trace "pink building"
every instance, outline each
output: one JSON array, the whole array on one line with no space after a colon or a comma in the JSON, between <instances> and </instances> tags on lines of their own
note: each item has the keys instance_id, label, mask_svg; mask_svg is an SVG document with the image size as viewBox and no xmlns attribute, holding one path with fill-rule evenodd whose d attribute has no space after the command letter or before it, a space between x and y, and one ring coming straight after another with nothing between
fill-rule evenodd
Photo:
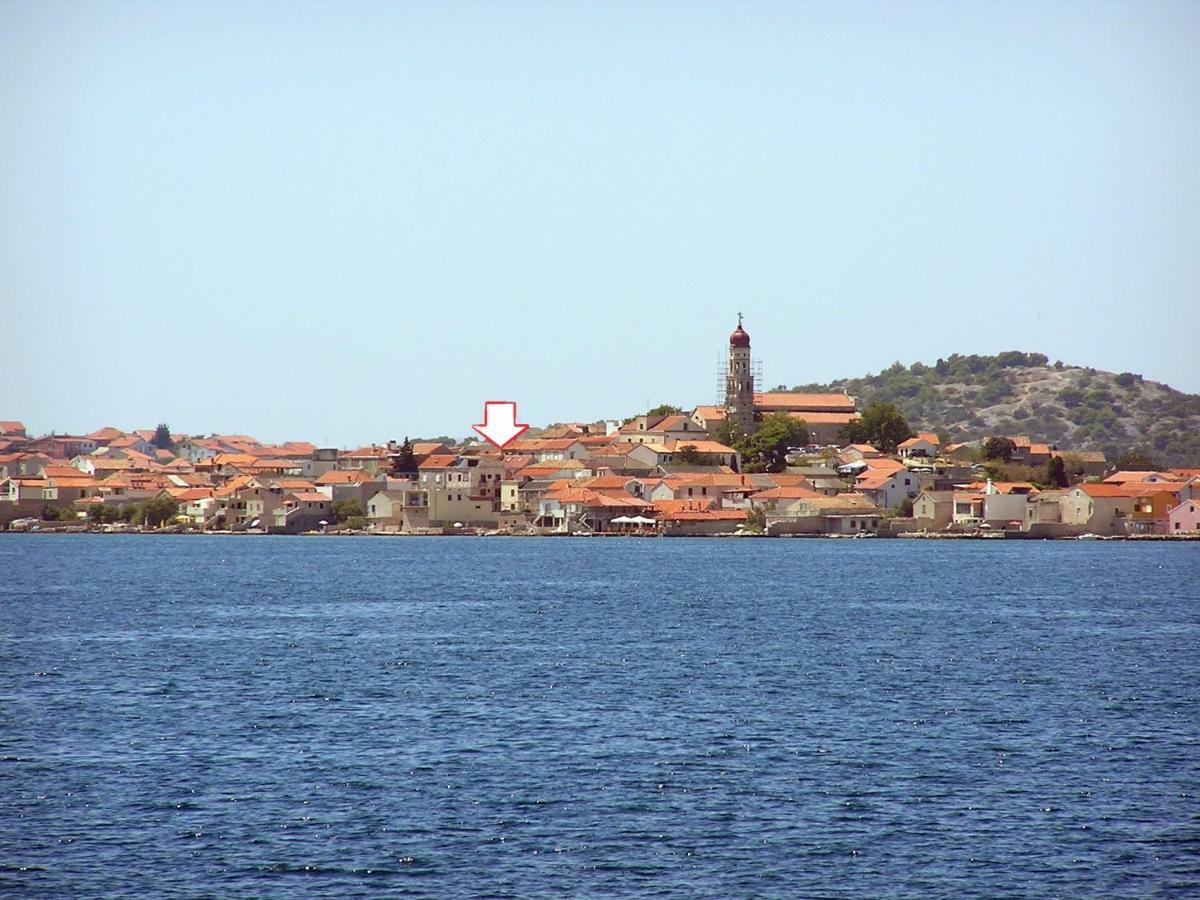
<instances>
[{"instance_id":1,"label":"pink building","mask_svg":"<svg viewBox=\"0 0 1200 900\"><path fill-rule=\"evenodd\" d=\"M1182 502L1168 511L1168 534L1178 534L1200 532L1200 500L1190 499Z\"/></svg>"}]
</instances>

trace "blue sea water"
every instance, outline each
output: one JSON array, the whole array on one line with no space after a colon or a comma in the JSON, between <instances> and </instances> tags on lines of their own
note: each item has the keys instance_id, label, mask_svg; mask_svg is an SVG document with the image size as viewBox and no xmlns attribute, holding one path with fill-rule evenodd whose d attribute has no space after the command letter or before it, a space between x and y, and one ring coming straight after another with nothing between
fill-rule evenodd
<instances>
[{"instance_id":1,"label":"blue sea water","mask_svg":"<svg viewBox=\"0 0 1200 900\"><path fill-rule=\"evenodd\" d=\"M0 535L0 894L27 897L565 896L744 897L1142 897L1200 895L1200 545L1092 542L180 537Z\"/></svg>"}]
</instances>

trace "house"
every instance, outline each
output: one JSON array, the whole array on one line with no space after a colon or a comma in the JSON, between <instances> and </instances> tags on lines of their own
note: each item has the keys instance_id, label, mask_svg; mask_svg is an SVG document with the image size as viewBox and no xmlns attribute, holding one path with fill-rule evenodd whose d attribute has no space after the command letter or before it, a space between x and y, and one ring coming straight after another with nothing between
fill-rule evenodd
<instances>
[{"instance_id":1,"label":"house","mask_svg":"<svg viewBox=\"0 0 1200 900\"><path fill-rule=\"evenodd\" d=\"M212 516L216 506L213 488L196 487L178 488L166 488L166 492L179 506L180 514L185 516L196 526L203 527Z\"/></svg>"},{"instance_id":2,"label":"house","mask_svg":"<svg viewBox=\"0 0 1200 900\"><path fill-rule=\"evenodd\" d=\"M901 504L904 500L916 497L922 488L918 475L903 467L896 469L879 467L868 469L857 477L855 483L855 490L866 496L876 505L885 509L891 509Z\"/></svg>"},{"instance_id":3,"label":"house","mask_svg":"<svg viewBox=\"0 0 1200 900\"><path fill-rule=\"evenodd\" d=\"M918 528L925 530L943 530L952 523L954 514L954 490L924 490L918 494L913 503L913 517Z\"/></svg>"},{"instance_id":4,"label":"house","mask_svg":"<svg viewBox=\"0 0 1200 900\"><path fill-rule=\"evenodd\" d=\"M843 465L870 459L879 459L885 455L870 444L848 444L838 452L838 462Z\"/></svg>"},{"instance_id":5,"label":"house","mask_svg":"<svg viewBox=\"0 0 1200 900\"><path fill-rule=\"evenodd\" d=\"M1197 492L1186 482L1176 482L1154 481L1150 482L1131 482L1120 485L1121 489L1134 499L1133 509L1125 523L1126 532L1133 534L1166 534L1170 532L1169 511L1181 503L1196 496Z\"/></svg>"},{"instance_id":6,"label":"house","mask_svg":"<svg viewBox=\"0 0 1200 900\"><path fill-rule=\"evenodd\" d=\"M107 426L90 433L87 437L93 441L99 447L108 446L114 441L125 436L124 432L112 426Z\"/></svg>"},{"instance_id":7,"label":"house","mask_svg":"<svg viewBox=\"0 0 1200 900\"><path fill-rule=\"evenodd\" d=\"M1069 491L1061 490L1046 490L1028 496L1024 511L1023 530L1031 532L1047 531L1044 526L1057 526L1062 524L1062 501Z\"/></svg>"},{"instance_id":8,"label":"house","mask_svg":"<svg viewBox=\"0 0 1200 900\"><path fill-rule=\"evenodd\" d=\"M689 504L689 501L664 501L655 505L653 514L660 532L668 536L678 536L732 534L744 527L747 519L747 512L741 509L699 508L671 505L675 503Z\"/></svg>"},{"instance_id":9,"label":"house","mask_svg":"<svg viewBox=\"0 0 1200 900\"><path fill-rule=\"evenodd\" d=\"M501 458L489 455L467 456L433 455L419 465L418 485L428 496L428 520L431 525L460 524L488 527L498 525L505 464ZM577 460L547 463L551 466L581 465Z\"/></svg>"},{"instance_id":10,"label":"house","mask_svg":"<svg viewBox=\"0 0 1200 900\"><path fill-rule=\"evenodd\" d=\"M52 489L46 479L31 477L9 477L0 480L0 528L7 528L10 523L17 519L31 517L41 518L45 513L48 495L52 495Z\"/></svg>"},{"instance_id":11,"label":"house","mask_svg":"<svg viewBox=\"0 0 1200 900\"><path fill-rule=\"evenodd\" d=\"M613 519L624 517L652 518L654 509L652 504L644 500L591 490L566 483L561 484L549 491L538 502L538 510L533 524L541 528L562 533L579 531L590 532L605 532L622 529L613 527Z\"/></svg>"},{"instance_id":12,"label":"house","mask_svg":"<svg viewBox=\"0 0 1200 900\"><path fill-rule=\"evenodd\" d=\"M325 494L333 503L347 500L359 502L365 511L369 499L379 490L382 484L379 478L362 469L330 469L315 480L316 491Z\"/></svg>"},{"instance_id":13,"label":"house","mask_svg":"<svg viewBox=\"0 0 1200 900\"><path fill-rule=\"evenodd\" d=\"M274 533L296 534L320 529L333 522L332 501L325 494L317 492L295 492L283 496L279 505L273 509L268 530Z\"/></svg>"},{"instance_id":14,"label":"house","mask_svg":"<svg viewBox=\"0 0 1200 900\"><path fill-rule=\"evenodd\" d=\"M884 512L865 496L855 493L846 493L834 497L820 496L780 502L774 511L766 514L767 533L772 534L842 534L877 533Z\"/></svg>"},{"instance_id":15,"label":"house","mask_svg":"<svg viewBox=\"0 0 1200 900\"><path fill-rule=\"evenodd\" d=\"M377 475L380 471L389 469L391 464L389 447L373 445L339 453L338 467L342 469L362 471L372 476Z\"/></svg>"},{"instance_id":16,"label":"house","mask_svg":"<svg viewBox=\"0 0 1200 900\"><path fill-rule=\"evenodd\" d=\"M810 488L801 486L781 486L766 489L750 494L748 498L748 505L753 509L761 509L768 512L774 512L789 505L794 501L826 496Z\"/></svg>"},{"instance_id":17,"label":"house","mask_svg":"<svg viewBox=\"0 0 1200 900\"><path fill-rule=\"evenodd\" d=\"M1029 497L1038 493L1038 489L1029 482L993 482L989 480L983 491L983 519L994 527L1005 527L1015 521L1017 529L1024 527L1026 509Z\"/></svg>"},{"instance_id":18,"label":"house","mask_svg":"<svg viewBox=\"0 0 1200 900\"><path fill-rule=\"evenodd\" d=\"M1079 451L1075 452L1063 452L1064 461L1069 475L1091 477L1102 476L1108 467L1107 461L1103 453L1098 451Z\"/></svg>"},{"instance_id":19,"label":"house","mask_svg":"<svg viewBox=\"0 0 1200 900\"><path fill-rule=\"evenodd\" d=\"M51 435L30 441L25 446L26 452L38 452L43 453L53 459L68 460L76 456L91 453L98 449L95 441L85 436Z\"/></svg>"},{"instance_id":20,"label":"house","mask_svg":"<svg viewBox=\"0 0 1200 900\"><path fill-rule=\"evenodd\" d=\"M921 432L914 437L906 439L898 445L898 455L903 458L924 458L933 459L937 457L940 449L940 440L936 434L931 432Z\"/></svg>"},{"instance_id":21,"label":"house","mask_svg":"<svg viewBox=\"0 0 1200 900\"><path fill-rule=\"evenodd\" d=\"M386 490L380 491L370 498L367 507L367 515L375 529L413 531L430 526L429 513L429 493L422 489L416 480L392 480Z\"/></svg>"},{"instance_id":22,"label":"house","mask_svg":"<svg viewBox=\"0 0 1200 900\"><path fill-rule=\"evenodd\" d=\"M1200 533L1200 500L1190 499L1182 502L1168 510L1168 519L1167 534L1191 534Z\"/></svg>"},{"instance_id":23,"label":"house","mask_svg":"<svg viewBox=\"0 0 1200 900\"><path fill-rule=\"evenodd\" d=\"M1122 470L1114 473L1103 479L1103 483L1110 484L1145 483L1152 483L1177 480L1169 473L1150 471L1132 471Z\"/></svg>"},{"instance_id":24,"label":"house","mask_svg":"<svg viewBox=\"0 0 1200 900\"><path fill-rule=\"evenodd\" d=\"M957 490L953 492L954 507L952 517L952 524L964 526L976 526L982 524L984 520L984 495L978 491L972 490Z\"/></svg>"},{"instance_id":25,"label":"house","mask_svg":"<svg viewBox=\"0 0 1200 900\"><path fill-rule=\"evenodd\" d=\"M7 438L27 438L27 433L23 423L16 420L0 420L0 437Z\"/></svg>"},{"instance_id":26,"label":"house","mask_svg":"<svg viewBox=\"0 0 1200 900\"><path fill-rule=\"evenodd\" d=\"M645 415L637 417L627 425L622 427L613 438L618 442L653 443L668 445L670 441L692 442L709 440L710 436L706 428L689 416L681 415L674 415L650 417Z\"/></svg>"},{"instance_id":27,"label":"house","mask_svg":"<svg viewBox=\"0 0 1200 900\"><path fill-rule=\"evenodd\" d=\"M219 442L213 440L197 438L186 438L176 443L176 449L179 456L194 464L213 458L224 451Z\"/></svg>"},{"instance_id":28,"label":"house","mask_svg":"<svg viewBox=\"0 0 1200 900\"><path fill-rule=\"evenodd\" d=\"M1067 492L1062 501L1062 520L1064 524L1082 526L1092 533L1102 535L1125 534L1125 521L1133 512L1134 498L1120 486L1112 484L1086 483L1078 486Z\"/></svg>"}]
</instances>

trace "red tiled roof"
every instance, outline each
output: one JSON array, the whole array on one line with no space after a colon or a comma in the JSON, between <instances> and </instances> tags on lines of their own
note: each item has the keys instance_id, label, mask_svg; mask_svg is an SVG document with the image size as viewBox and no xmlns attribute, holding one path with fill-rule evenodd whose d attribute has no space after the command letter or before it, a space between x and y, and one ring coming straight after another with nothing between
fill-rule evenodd
<instances>
[{"instance_id":1,"label":"red tiled roof","mask_svg":"<svg viewBox=\"0 0 1200 900\"><path fill-rule=\"evenodd\" d=\"M351 484L361 484L375 480L372 476L360 470L342 470L334 469L326 472L317 478L315 484L320 485Z\"/></svg>"},{"instance_id":2,"label":"red tiled roof","mask_svg":"<svg viewBox=\"0 0 1200 900\"><path fill-rule=\"evenodd\" d=\"M803 411L854 411L855 407L854 401L847 395L834 393L802 393L780 392L764 392L754 394L754 404L755 408Z\"/></svg>"},{"instance_id":3,"label":"red tiled roof","mask_svg":"<svg viewBox=\"0 0 1200 900\"><path fill-rule=\"evenodd\" d=\"M1122 498L1130 496L1119 485L1104 483L1086 483L1079 486L1079 490L1091 497L1097 498L1106 497L1111 498L1118 497Z\"/></svg>"}]
</instances>

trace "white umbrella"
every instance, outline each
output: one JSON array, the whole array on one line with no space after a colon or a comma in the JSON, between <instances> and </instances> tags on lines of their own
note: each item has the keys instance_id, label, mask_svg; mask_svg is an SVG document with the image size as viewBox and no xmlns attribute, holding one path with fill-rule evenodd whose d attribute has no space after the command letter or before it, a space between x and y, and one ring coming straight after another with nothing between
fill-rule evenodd
<instances>
[{"instance_id":1,"label":"white umbrella","mask_svg":"<svg viewBox=\"0 0 1200 900\"><path fill-rule=\"evenodd\" d=\"M329 523L325 520L321 520L317 523L322 526L327 526Z\"/></svg>"},{"instance_id":2,"label":"white umbrella","mask_svg":"<svg viewBox=\"0 0 1200 900\"><path fill-rule=\"evenodd\" d=\"M629 522L635 524L655 524L656 520L638 515L629 519Z\"/></svg>"},{"instance_id":3,"label":"white umbrella","mask_svg":"<svg viewBox=\"0 0 1200 900\"><path fill-rule=\"evenodd\" d=\"M612 524L634 524L638 519L626 516L619 516L610 520Z\"/></svg>"}]
</instances>

